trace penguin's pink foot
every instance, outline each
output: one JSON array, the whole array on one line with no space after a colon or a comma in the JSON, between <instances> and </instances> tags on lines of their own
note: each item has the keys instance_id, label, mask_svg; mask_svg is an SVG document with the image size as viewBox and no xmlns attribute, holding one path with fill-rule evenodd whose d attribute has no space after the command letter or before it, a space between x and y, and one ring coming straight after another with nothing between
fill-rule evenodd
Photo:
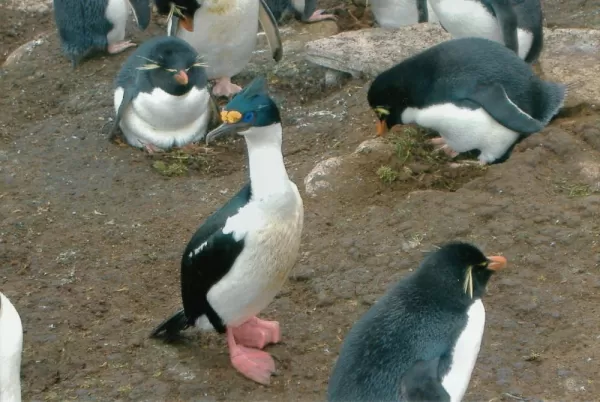
<instances>
[{"instance_id":1,"label":"penguin's pink foot","mask_svg":"<svg viewBox=\"0 0 600 402\"><path fill-rule=\"evenodd\" d=\"M115 43L111 44L108 45L108 53L111 54L116 54L120 53L129 48L137 46L136 44L130 41L120 41Z\"/></svg>"},{"instance_id":2,"label":"penguin's pink foot","mask_svg":"<svg viewBox=\"0 0 600 402\"><path fill-rule=\"evenodd\" d=\"M449 157L454 158L459 155L459 152L457 152L452 149L446 144L439 149L441 150L449 156Z\"/></svg>"},{"instance_id":3,"label":"penguin's pink foot","mask_svg":"<svg viewBox=\"0 0 600 402\"><path fill-rule=\"evenodd\" d=\"M164 151L153 144L147 143L143 145L143 147L149 155L153 155L155 153L160 153Z\"/></svg>"},{"instance_id":4,"label":"penguin's pink foot","mask_svg":"<svg viewBox=\"0 0 600 402\"><path fill-rule=\"evenodd\" d=\"M237 327L232 329L235 339L238 343L247 347L262 349L268 344L273 343L277 343L281 341L281 335L279 323L276 321L268 321L259 319L254 317Z\"/></svg>"},{"instance_id":5,"label":"penguin's pink foot","mask_svg":"<svg viewBox=\"0 0 600 402\"><path fill-rule=\"evenodd\" d=\"M445 145L446 143L445 139L442 137L437 137L435 138L429 139L427 142L435 146L438 145Z\"/></svg>"},{"instance_id":6,"label":"penguin's pink foot","mask_svg":"<svg viewBox=\"0 0 600 402\"><path fill-rule=\"evenodd\" d=\"M465 161L449 163L451 164L447 165L451 168L472 167L483 167L487 166L487 163L479 160L475 161L471 160L463 160Z\"/></svg>"},{"instance_id":7,"label":"penguin's pink foot","mask_svg":"<svg viewBox=\"0 0 600 402\"><path fill-rule=\"evenodd\" d=\"M324 14L324 10L317 10L309 17L308 22L316 22L326 20L337 20L337 17L333 14Z\"/></svg>"},{"instance_id":8,"label":"penguin's pink foot","mask_svg":"<svg viewBox=\"0 0 600 402\"><path fill-rule=\"evenodd\" d=\"M232 83L229 77L222 77L217 79L212 91L215 96L223 96L230 97L241 91L243 89L237 85Z\"/></svg>"},{"instance_id":9,"label":"penguin's pink foot","mask_svg":"<svg viewBox=\"0 0 600 402\"><path fill-rule=\"evenodd\" d=\"M260 350L237 345L234 338L234 334L231 328L227 328L227 337L230 354L230 359L233 367L246 377L258 383L265 385L269 385L271 376L275 371L275 364L273 358L267 353Z\"/></svg>"}]
</instances>

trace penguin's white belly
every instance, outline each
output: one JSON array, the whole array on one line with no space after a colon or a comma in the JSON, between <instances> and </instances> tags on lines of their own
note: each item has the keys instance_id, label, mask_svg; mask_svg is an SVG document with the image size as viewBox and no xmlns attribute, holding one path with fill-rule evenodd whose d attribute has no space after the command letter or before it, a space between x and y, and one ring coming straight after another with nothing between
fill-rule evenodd
<instances>
[{"instance_id":1,"label":"penguin's white belly","mask_svg":"<svg viewBox=\"0 0 600 402\"><path fill-rule=\"evenodd\" d=\"M480 2L469 0L432 0L432 6L440 22L443 26L454 38L473 37L483 37L504 44L502 32L496 18L490 13L486 9Z\"/></svg>"},{"instance_id":2,"label":"penguin's white belly","mask_svg":"<svg viewBox=\"0 0 600 402\"><path fill-rule=\"evenodd\" d=\"M121 129L130 145L140 147L148 143L166 149L176 146L181 146L202 139L206 133L211 111L209 107L210 96L206 88L199 89L194 87L186 95L178 96L171 95L156 87L151 93L140 93L131 103L124 112L120 124ZM115 89L114 104L117 111L122 101L124 92L122 88Z\"/></svg>"},{"instance_id":3,"label":"penguin's white belly","mask_svg":"<svg viewBox=\"0 0 600 402\"><path fill-rule=\"evenodd\" d=\"M22 324L18 313L14 307L4 295L0 292L0 397L1 402L21 402L20 374L20 370L23 338Z\"/></svg>"},{"instance_id":4,"label":"penguin's white belly","mask_svg":"<svg viewBox=\"0 0 600 402\"><path fill-rule=\"evenodd\" d=\"M194 32L190 32L182 28L178 28L177 35L192 45L202 57L202 61L208 64L206 71L209 79L215 79L221 77L231 77L242 71L249 61L257 44L259 5L258 0L239 0L235 1L228 0L220 2L221 6L212 6L205 4L197 11L194 17Z\"/></svg>"},{"instance_id":5,"label":"penguin's white belly","mask_svg":"<svg viewBox=\"0 0 600 402\"><path fill-rule=\"evenodd\" d=\"M422 109L408 108L402 113L402 120L405 124L412 123L435 130L445 139L450 148L460 153L476 149L480 149L479 161L490 163L501 157L517 139L519 135L515 132L503 126L490 116L483 108L475 109L461 108L451 103L433 105Z\"/></svg>"},{"instance_id":6,"label":"penguin's white belly","mask_svg":"<svg viewBox=\"0 0 600 402\"><path fill-rule=\"evenodd\" d=\"M517 29L518 45L518 54L521 59L525 59L527 56L531 48L533 40L533 34L530 32L519 28Z\"/></svg>"},{"instance_id":7,"label":"penguin's white belly","mask_svg":"<svg viewBox=\"0 0 600 402\"><path fill-rule=\"evenodd\" d=\"M418 22L418 12L416 0L372 0L371 5L371 9L377 22L382 28L391 29L398 28L403 26L417 24ZM429 2L427 2L428 14L428 22L433 23L438 21L437 17Z\"/></svg>"},{"instance_id":8,"label":"penguin's white belly","mask_svg":"<svg viewBox=\"0 0 600 402\"><path fill-rule=\"evenodd\" d=\"M129 14L128 4L127 0L108 0L108 4L105 13L106 18L113 24L113 28L108 32L107 37L108 43L111 44L121 41L125 38L126 25Z\"/></svg>"},{"instance_id":9,"label":"penguin's white belly","mask_svg":"<svg viewBox=\"0 0 600 402\"><path fill-rule=\"evenodd\" d=\"M297 259L301 238L303 223L303 204L297 189L292 182L289 197L295 204L294 212L285 216L273 216L269 208L250 208L241 215L237 216L238 222L229 222L223 231L227 231L229 225L235 234L235 226L247 227L249 220L255 221L254 228L246 235L244 247L230 271L216 284L209 291L207 297L209 303L226 324L234 327L240 325L266 308L280 290L287 278ZM198 318L196 324L200 329L207 330L214 329L205 316Z\"/></svg>"},{"instance_id":10,"label":"penguin's white belly","mask_svg":"<svg viewBox=\"0 0 600 402\"><path fill-rule=\"evenodd\" d=\"M453 351L452 360L449 370L442 380L442 385L450 396L452 402L461 402L470 381L471 374L476 362L480 348L485 326L485 309L480 298L471 305L468 311L468 320L466 326L458 339Z\"/></svg>"}]
</instances>

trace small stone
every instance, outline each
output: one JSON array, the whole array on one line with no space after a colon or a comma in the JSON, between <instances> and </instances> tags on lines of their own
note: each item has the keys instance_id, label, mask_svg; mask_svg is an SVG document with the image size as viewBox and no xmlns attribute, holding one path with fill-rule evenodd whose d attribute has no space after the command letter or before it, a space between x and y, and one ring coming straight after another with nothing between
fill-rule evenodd
<instances>
[{"instance_id":1,"label":"small stone","mask_svg":"<svg viewBox=\"0 0 600 402\"><path fill-rule=\"evenodd\" d=\"M325 307L330 306L334 304L335 300L333 297L329 296L323 291L322 291L318 293L317 298L317 307Z\"/></svg>"},{"instance_id":2,"label":"small stone","mask_svg":"<svg viewBox=\"0 0 600 402\"><path fill-rule=\"evenodd\" d=\"M315 276L315 272L314 269L306 268L303 268L296 270L290 275L290 279L294 281L300 282L307 281L311 279Z\"/></svg>"}]
</instances>

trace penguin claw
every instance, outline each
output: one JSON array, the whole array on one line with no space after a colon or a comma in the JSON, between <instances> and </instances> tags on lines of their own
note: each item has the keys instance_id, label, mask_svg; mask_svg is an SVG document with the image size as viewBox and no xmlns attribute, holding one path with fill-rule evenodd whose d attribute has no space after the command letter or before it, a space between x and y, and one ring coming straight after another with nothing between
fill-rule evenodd
<instances>
[{"instance_id":1,"label":"penguin claw","mask_svg":"<svg viewBox=\"0 0 600 402\"><path fill-rule=\"evenodd\" d=\"M317 10L308 18L307 22L316 22L326 20L337 20L337 16L333 14L324 14L326 10Z\"/></svg>"},{"instance_id":2,"label":"penguin claw","mask_svg":"<svg viewBox=\"0 0 600 402\"><path fill-rule=\"evenodd\" d=\"M109 54L116 54L120 53L129 48L137 46L137 44L132 42L133 41L127 40L129 41L121 41L114 43L108 45L108 49L107 49Z\"/></svg>"},{"instance_id":3,"label":"penguin claw","mask_svg":"<svg viewBox=\"0 0 600 402\"><path fill-rule=\"evenodd\" d=\"M242 87L232 83L229 77L223 77L217 79L215 84L213 87L212 91L215 96L223 96L230 97L236 94L242 90Z\"/></svg>"}]
</instances>

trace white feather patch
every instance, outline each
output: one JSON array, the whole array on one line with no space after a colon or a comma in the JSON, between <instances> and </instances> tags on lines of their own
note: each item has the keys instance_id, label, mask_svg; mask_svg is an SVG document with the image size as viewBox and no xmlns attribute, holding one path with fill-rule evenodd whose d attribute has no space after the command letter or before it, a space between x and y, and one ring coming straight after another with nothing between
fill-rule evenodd
<instances>
[{"instance_id":1,"label":"white feather patch","mask_svg":"<svg viewBox=\"0 0 600 402\"><path fill-rule=\"evenodd\" d=\"M127 0L109 0L105 12L105 17L114 25L107 35L108 43L111 44L124 40L126 31L126 26L129 13L128 3Z\"/></svg>"},{"instance_id":2,"label":"white feather patch","mask_svg":"<svg viewBox=\"0 0 600 402\"><path fill-rule=\"evenodd\" d=\"M485 309L481 299L477 299L471 306L467 313L468 317L466 325L459 337L453 351L452 360L449 370L442 380L442 385L451 397L451 402L460 402L467 390L471 375L477 359L480 348L485 326Z\"/></svg>"},{"instance_id":3,"label":"white feather patch","mask_svg":"<svg viewBox=\"0 0 600 402\"><path fill-rule=\"evenodd\" d=\"M23 341L23 333L21 320L18 313L10 301L0 291L0 396L0 401L5 402L21 402L20 370Z\"/></svg>"}]
</instances>

